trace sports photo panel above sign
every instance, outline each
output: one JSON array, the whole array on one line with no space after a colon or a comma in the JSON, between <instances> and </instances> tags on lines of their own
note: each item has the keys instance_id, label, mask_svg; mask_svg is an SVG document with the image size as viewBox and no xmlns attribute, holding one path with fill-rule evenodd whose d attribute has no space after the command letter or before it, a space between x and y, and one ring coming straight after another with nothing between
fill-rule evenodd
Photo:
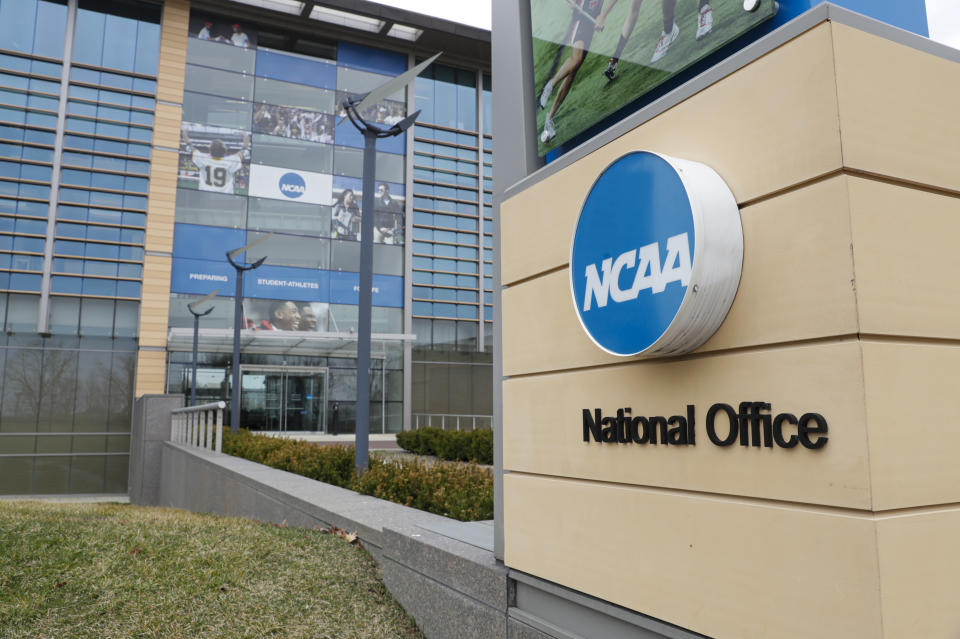
<instances>
[{"instance_id":1,"label":"sports photo panel above sign","mask_svg":"<svg viewBox=\"0 0 960 639\"><path fill-rule=\"evenodd\" d=\"M593 185L581 209L572 244L570 260L570 286L576 312L585 331L598 347L614 355L654 357L687 353L702 345L721 325L733 301L739 283L743 254L743 239L738 206L727 185L717 173L705 165L640 150L620 157L607 167Z\"/></svg>"}]
</instances>

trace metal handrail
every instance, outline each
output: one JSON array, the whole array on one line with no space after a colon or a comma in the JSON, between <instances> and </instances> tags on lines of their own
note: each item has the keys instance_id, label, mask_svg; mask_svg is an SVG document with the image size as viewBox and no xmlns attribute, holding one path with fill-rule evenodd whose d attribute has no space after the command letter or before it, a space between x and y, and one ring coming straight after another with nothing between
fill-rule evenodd
<instances>
[{"instance_id":1,"label":"metal handrail","mask_svg":"<svg viewBox=\"0 0 960 639\"><path fill-rule=\"evenodd\" d=\"M465 430L476 430L477 426L477 421L481 419L481 427L488 427L492 426L492 415L456 414L422 413L413 413L415 430L428 427L438 427L446 431L448 423L454 424L456 431ZM434 422L439 419L439 426Z\"/></svg>"},{"instance_id":2,"label":"metal handrail","mask_svg":"<svg viewBox=\"0 0 960 639\"><path fill-rule=\"evenodd\" d=\"M200 405L171 410L171 442L192 445L220 453L222 449L223 415L226 404L224 400Z\"/></svg>"}]
</instances>

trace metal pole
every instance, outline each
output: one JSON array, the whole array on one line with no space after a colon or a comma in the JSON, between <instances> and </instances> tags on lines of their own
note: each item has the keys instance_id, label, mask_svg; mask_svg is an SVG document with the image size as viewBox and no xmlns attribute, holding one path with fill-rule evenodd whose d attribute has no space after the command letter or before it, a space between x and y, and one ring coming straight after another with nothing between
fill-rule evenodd
<instances>
[{"instance_id":1,"label":"metal pole","mask_svg":"<svg viewBox=\"0 0 960 639\"><path fill-rule=\"evenodd\" d=\"M370 370L373 240L375 196L376 146L377 133L368 129L364 131L365 144L363 162L363 189L361 215L361 238L359 289L358 345L357 356L357 396L355 450L355 465L358 472L364 472L368 466L370 393Z\"/></svg>"},{"instance_id":2,"label":"metal pole","mask_svg":"<svg viewBox=\"0 0 960 639\"><path fill-rule=\"evenodd\" d=\"M235 317L234 324L231 389L231 403L230 407L231 417L231 433L235 434L239 431L240 399L239 361L240 357L240 333L242 326L242 292L243 270L236 267Z\"/></svg>"},{"instance_id":3,"label":"metal pole","mask_svg":"<svg viewBox=\"0 0 960 639\"><path fill-rule=\"evenodd\" d=\"M197 368L198 364L198 341L199 321L200 315L194 313L193 351L192 368L191 395L190 406L196 406L196 401Z\"/></svg>"}]
</instances>

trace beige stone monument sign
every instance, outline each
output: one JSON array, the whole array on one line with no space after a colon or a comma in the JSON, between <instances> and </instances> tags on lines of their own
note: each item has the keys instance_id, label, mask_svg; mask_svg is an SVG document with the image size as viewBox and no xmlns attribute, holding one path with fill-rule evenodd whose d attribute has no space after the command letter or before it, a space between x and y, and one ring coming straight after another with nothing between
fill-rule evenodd
<instances>
[{"instance_id":1,"label":"beige stone monument sign","mask_svg":"<svg viewBox=\"0 0 960 639\"><path fill-rule=\"evenodd\" d=\"M501 204L503 357L504 562L508 567L708 636L720 638L960 638L960 187L960 64L836 21L817 25L593 152L509 197ZM706 343L688 355L642 359L609 355L595 345L579 324L570 293L570 246L581 205L600 171L622 155L640 149L704 164L722 176L739 205L743 234L743 266L737 294L723 324ZM709 407L725 403L739 412L741 402L767 402L766 415L819 413L830 426L822 447L714 445L706 434ZM696 445L600 442L585 437L584 410L612 417L628 406L634 416L685 416L690 405L695 413ZM797 424L781 421L783 435L798 435ZM731 426L725 413L717 418L722 437Z\"/></svg>"}]
</instances>

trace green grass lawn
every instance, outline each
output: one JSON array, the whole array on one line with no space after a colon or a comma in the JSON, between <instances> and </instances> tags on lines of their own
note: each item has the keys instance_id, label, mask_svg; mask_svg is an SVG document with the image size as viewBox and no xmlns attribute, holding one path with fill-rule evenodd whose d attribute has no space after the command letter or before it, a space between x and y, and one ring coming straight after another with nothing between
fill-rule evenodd
<instances>
[{"instance_id":1,"label":"green grass lawn","mask_svg":"<svg viewBox=\"0 0 960 639\"><path fill-rule=\"evenodd\" d=\"M661 0L646 0L642 3L636 24L626 46L614 81L610 82L602 74L616 46L631 4L631 0L619 0L607 18L604 30L595 33L586 57L576 76L570 92L554 117L557 136L545 144L538 140L539 152L543 154L636 99L644 93L772 15L774 5L766 1L756 13L743 12L741 0L713 0L713 32L698 43L695 38L699 16L697 0L678 0L675 10L675 21L681 33L662 60L654 64L649 63L663 27ZM539 98L558 47L562 46L572 10L563 0L532 0L531 7L534 33L533 50L535 69L535 96ZM545 110L539 110L537 116L537 133L542 132L545 116L557 94L555 90ZM569 55L569 49L564 47L561 62Z\"/></svg>"},{"instance_id":2,"label":"green grass lawn","mask_svg":"<svg viewBox=\"0 0 960 639\"><path fill-rule=\"evenodd\" d=\"M115 504L64 504L0 501L0 637L7 639L34 638L209 638L270 637L322 639L404 637L422 637L412 620L395 601L379 580L375 563L366 552L333 535L242 520Z\"/></svg>"}]
</instances>

